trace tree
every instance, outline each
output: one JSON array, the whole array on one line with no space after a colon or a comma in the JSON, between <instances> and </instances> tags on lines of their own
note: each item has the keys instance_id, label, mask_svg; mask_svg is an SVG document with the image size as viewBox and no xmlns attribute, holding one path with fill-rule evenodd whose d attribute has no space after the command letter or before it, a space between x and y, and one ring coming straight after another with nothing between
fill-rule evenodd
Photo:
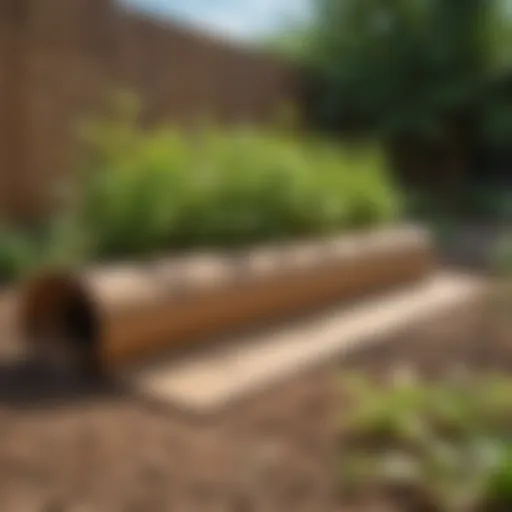
<instances>
[{"instance_id":1,"label":"tree","mask_svg":"<svg viewBox=\"0 0 512 512\"><path fill-rule=\"evenodd\" d=\"M467 168L475 159L473 152L481 143L483 127L492 124L489 134L501 129L502 139L511 133L495 122L490 108L497 112L506 104L512 108L512 95L500 88L500 96L495 95L496 82L500 82L510 63L512 9L506 0L315 0L315 14L307 33L303 32L300 56L311 71L310 113L315 124L328 129L375 135L390 143L390 147L411 153L420 165L419 174L428 175L435 173L454 189ZM300 40L295 32L294 45Z\"/></svg>"},{"instance_id":2,"label":"tree","mask_svg":"<svg viewBox=\"0 0 512 512\"><path fill-rule=\"evenodd\" d=\"M466 107L479 92L491 75L493 58L491 41L492 29L497 18L497 2L490 0L317 0L317 12L314 31L315 42L311 62L320 78L317 109L321 119L331 125L354 123L391 135L403 132L436 135L442 133L444 116Z\"/></svg>"}]
</instances>

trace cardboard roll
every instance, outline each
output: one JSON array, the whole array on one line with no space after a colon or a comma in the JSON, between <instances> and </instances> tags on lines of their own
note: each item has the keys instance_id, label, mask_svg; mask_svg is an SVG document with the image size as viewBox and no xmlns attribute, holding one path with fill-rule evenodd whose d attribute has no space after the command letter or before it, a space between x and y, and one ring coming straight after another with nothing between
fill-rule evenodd
<instances>
[{"instance_id":1,"label":"cardboard roll","mask_svg":"<svg viewBox=\"0 0 512 512\"><path fill-rule=\"evenodd\" d=\"M55 272L42 275L30 281L23 291L21 301L21 323L26 341L37 358L45 359L74 371L108 371L143 359L237 331L296 316L341 300L348 300L392 286L418 280L429 274L434 262L432 242L428 233L421 228L406 226L371 232L338 236L302 242L257 247L235 252L206 252L162 258L151 262L117 265L87 269L81 272Z\"/></svg>"}]
</instances>

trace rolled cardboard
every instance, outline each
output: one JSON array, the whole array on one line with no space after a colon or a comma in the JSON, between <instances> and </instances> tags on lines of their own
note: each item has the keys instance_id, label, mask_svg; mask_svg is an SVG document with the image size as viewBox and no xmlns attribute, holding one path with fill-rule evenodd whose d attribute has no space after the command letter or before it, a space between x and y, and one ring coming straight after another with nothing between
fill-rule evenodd
<instances>
[{"instance_id":1,"label":"rolled cardboard","mask_svg":"<svg viewBox=\"0 0 512 512\"><path fill-rule=\"evenodd\" d=\"M346 299L350 299L388 287L420 279L428 274L433 265L433 248L429 234L423 229L407 226L367 233L338 236L294 243L260 246L240 251L204 252L158 259L149 263L135 263L88 269L81 272L61 272L45 274L32 280L22 293L21 320L27 342L39 354L70 354L84 367L108 371L169 350L185 347L241 329L283 319Z\"/></svg>"}]
</instances>

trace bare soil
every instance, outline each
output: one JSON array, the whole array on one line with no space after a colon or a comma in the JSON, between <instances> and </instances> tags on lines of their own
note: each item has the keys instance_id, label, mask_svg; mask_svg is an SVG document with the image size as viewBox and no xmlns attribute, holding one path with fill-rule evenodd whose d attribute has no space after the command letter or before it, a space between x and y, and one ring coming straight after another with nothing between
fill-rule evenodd
<instances>
[{"instance_id":1,"label":"bare soil","mask_svg":"<svg viewBox=\"0 0 512 512\"><path fill-rule=\"evenodd\" d=\"M337 377L347 370L361 370L373 376L383 375L402 367L413 368L434 379L455 366L465 365L475 372L490 369L509 372L512 367L512 325L505 315L489 314L489 302L471 304L409 329L398 336L290 381L215 418L193 418L145 403L111 384L72 383L40 374L7 360L0 370L0 511L4 512L208 512L321 512L349 510L338 501L334 480L336 437L334 417L342 417L343 406Z\"/></svg>"}]
</instances>

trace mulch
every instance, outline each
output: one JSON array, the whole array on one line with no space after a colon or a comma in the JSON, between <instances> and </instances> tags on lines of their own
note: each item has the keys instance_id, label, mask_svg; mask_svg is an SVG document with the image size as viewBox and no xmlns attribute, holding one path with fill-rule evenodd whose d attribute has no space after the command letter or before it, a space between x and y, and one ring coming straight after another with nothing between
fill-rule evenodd
<instances>
[{"instance_id":1,"label":"mulch","mask_svg":"<svg viewBox=\"0 0 512 512\"><path fill-rule=\"evenodd\" d=\"M337 437L334 418L342 418L343 410L339 376L348 371L362 371L376 378L405 367L431 378L440 378L445 372L462 365L474 371L509 371L512 367L512 327L505 315L490 314L488 302L478 301L414 326L394 338L292 380L217 417L206 419L191 418L143 402L110 384L70 383L50 378L9 362L0 367L0 510L7 512L210 512L322 512L346 510L338 500L334 481Z\"/></svg>"}]
</instances>

